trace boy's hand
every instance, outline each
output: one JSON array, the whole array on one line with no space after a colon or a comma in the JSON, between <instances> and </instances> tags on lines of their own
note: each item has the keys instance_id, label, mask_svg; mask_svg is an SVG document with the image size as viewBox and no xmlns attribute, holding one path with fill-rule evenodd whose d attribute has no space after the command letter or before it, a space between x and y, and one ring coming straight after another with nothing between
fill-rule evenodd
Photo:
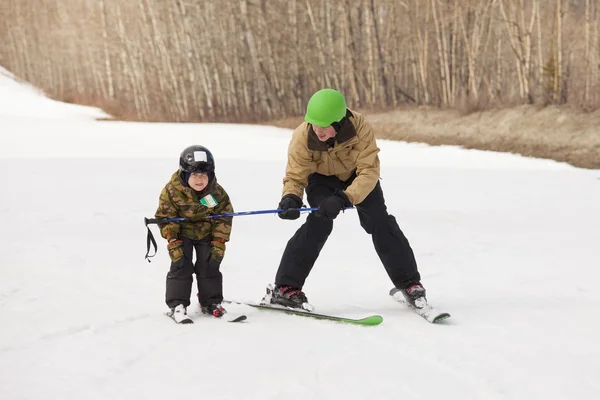
<instances>
[{"instance_id":1,"label":"boy's hand","mask_svg":"<svg viewBox=\"0 0 600 400\"><path fill-rule=\"evenodd\" d=\"M211 252L211 256L209 260L209 266L212 268L218 269L223 259L225 250L225 244L223 241L213 240L211 243L212 248Z\"/></svg>"},{"instance_id":2,"label":"boy's hand","mask_svg":"<svg viewBox=\"0 0 600 400\"><path fill-rule=\"evenodd\" d=\"M182 240L174 239L170 239L168 244L167 246L169 254L170 257L173 262L175 262L179 260L183 257L183 244Z\"/></svg>"}]
</instances>

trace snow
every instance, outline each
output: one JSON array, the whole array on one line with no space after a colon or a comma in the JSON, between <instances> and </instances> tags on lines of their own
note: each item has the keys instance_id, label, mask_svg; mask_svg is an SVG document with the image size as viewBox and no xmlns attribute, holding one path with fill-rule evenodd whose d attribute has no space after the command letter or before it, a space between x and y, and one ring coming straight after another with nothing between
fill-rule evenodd
<instances>
[{"instance_id":1,"label":"snow","mask_svg":"<svg viewBox=\"0 0 600 400\"><path fill-rule=\"evenodd\" d=\"M110 118L110 116L101 110L95 108L63 103L47 98L42 91L24 82L20 82L8 71L0 66L0 118L18 116L23 118L40 117L48 119L69 119Z\"/></svg>"},{"instance_id":2,"label":"snow","mask_svg":"<svg viewBox=\"0 0 600 400\"><path fill-rule=\"evenodd\" d=\"M58 103L0 71L0 219L0 400L67 399L106 400L141 398L149 400L173 398L240 399L595 399L600 387L600 350L597 315L600 308L598 244L600 221L600 171L579 169L557 162L475 150L380 141L383 186L387 205L413 246L430 302L453 316L443 324L432 325L392 300L388 294L391 284L353 210L338 217L332 234L304 288L317 312L357 317L380 313L385 321L377 327L359 327L272 313L231 305L228 311L248 315L247 323L231 324L192 314L197 324L178 326L164 316L164 283L169 260L156 226L151 226L160 246L151 264L145 261L146 233L142 218L154 215L160 191L177 166L179 151L191 144L203 144L214 152L219 180L229 193L237 211L277 208L290 131L271 127L227 124L146 124L94 120L104 114L96 109ZM258 302L273 279L286 242L305 219L287 221L265 214L235 217L232 237L222 266L226 298Z\"/></svg>"}]
</instances>

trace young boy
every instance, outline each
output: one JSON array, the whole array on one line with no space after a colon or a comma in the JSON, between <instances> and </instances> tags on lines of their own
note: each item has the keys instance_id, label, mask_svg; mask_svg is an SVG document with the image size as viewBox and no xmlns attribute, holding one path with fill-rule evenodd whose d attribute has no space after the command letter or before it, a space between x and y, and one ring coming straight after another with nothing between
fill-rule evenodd
<instances>
[{"instance_id":1,"label":"young boy","mask_svg":"<svg viewBox=\"0 0 600 400\"><path fill-rule=\"evenodd\" d=\"M172 262L166 278L166 303L171 311L167 314L178 323L192 323L185 310L189 307L194 273L196 274L198 297L202 312L220 318L226 311L221 304L223 299L222 286L222 275L219 268L224 256L225 244L229 240L232 226L232 217L224 217L213 219L206 216L234 212L227 192L217 182L215 174L215 162L212 154L205 146L194 145L183 150L180 156L180 168L173 175L160 194L159 204L155 218L170 218L185 217L188 221L177 223L159 224L161 234L168 242L167 248ZM192 260L194 249L196 253L196 261Z\"/></svg>"}]
</instances>

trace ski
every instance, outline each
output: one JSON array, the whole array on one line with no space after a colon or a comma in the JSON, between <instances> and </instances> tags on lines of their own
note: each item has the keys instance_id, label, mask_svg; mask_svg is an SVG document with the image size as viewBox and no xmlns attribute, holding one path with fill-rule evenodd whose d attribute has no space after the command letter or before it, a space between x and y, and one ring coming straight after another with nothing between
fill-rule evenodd
<instances>
[{"instance_id":1,"label":"ski","mask_svg":"<svg viewBox=\"0 0 600 400\"><path fill-rule=\"evenodd\" d=\"M229 317L229 318L224 316L220 318L216 318L212 316L207 315L206 317L210 317L216 319L229 322L243 322L249 318L245 315L241 315L235 316L233 318ZM186 317L178 322L171 314L170 316L170 312L166 312L165 315L174 321L178 324L192 324L195 322L190 317Z\"/></svg>"},{"instance_id":2,"label":"ski","mask_svg":"<svg viewBox=\"0 0 600 400\"><path fill-rule=\"evenodd\" d=\"M326 320L348 324L366 326L375 326L381 324L384 319L378 315L373 315L358 319L343 317L334 315L320 314L305 310L269 304L258 304L247 302L242 302L230 300L223 300L224 303L236 304L249 306L261 310L280 312L291 315L307 317L315 319Z\"/></svg>"},{"instance_id":3,"label":"ski","mask_svg":"<svg viewBox=\"0 0 600 400\"><path fill-rule=\"evenodd\" d=\"M430 305L428 304L422 308L418 308L413 306L407 302L400 290L396 288L392 288L389 293L392 298L398 302L407 306L407 307L426 320L431 323L437 323L442 321L450 317L450 314L445 312L440 312Z\"/></svg>"},{"instance_id":4,"label":"ski","mask_svg":"<svg viewBox=\"0 0 600 400\"><path fill-rule=\"evenodd\" d=\"M243 322L247 320L247 316L242 314L240 315L228 315L228 313L219 318L196 311L196 315L208 318L225 321L231 323L236 323ZM176 317L172 312L168 311L164 313L167 316L177 324L192 324L195 322L188 315Z\"/></svg>"},{"instance_id":5,"label":"ski","mask_svg":"<svg viewBox=\"0 0 600 400\"><path fill-rule=\"evenodd\" d=\"M199 303L197 303L195 307L195 314L198 316L209 316L217 319L224 320L231 323L235 323L242 322L247 320L247 316L245 315L240 315L234 314L234 316L230 315L227 311L220 317L215 317L211 315L203 313L201 307ZM197 292L196 296L198 299L199 295Z\"/></svg>"},{"instance_id":6,"label":"ski","mask_svg":"<svg viewBox=\"0 0 600 400\"><path fill-rule=\"evenodd\" d=\"M183 318L178 320L172 312L168 311L169 312L165 312L164 314L176 323L179 324L193 324L194 322L192 319L187 316L186 316Z\"/></svg>"},{"instance_id":7,"label":"ski","mask_svg":"<svg viewBox=\"0 0 600 400\"><path fill-rule=\"evenodd\" d=\"M226 319L227 321L228 322L233 323L242 322L247 320L247 316L245 315L240 315L233 318Z\"/></svg>"},{"instance_id":8,"label":"ski","mask_svg":"<svg viewBox=\"0 0 600 400\"><path fill-rule=\"evenodd\" d=\"M239 315L232 318L228 318L224 317L219 318L211 317L213 318L222 320L226 321L230 323L235 323L242 322L247 320L247 316L245 315ZM178 324L193 324L194 322L191 318L187 317L179 321L177 321L171 314L170 316L170 312L166 312L165 315L166 315L171 319Z\"/></svg>"},{"instance_id":9,"label":"ski","mask_svg":"<svg viewBox=\"0 0 600 400\"><path fill-rule=\"evenodd\" d=\"M209 319L213 319L225 321L232 323L236 323L245 321L247 320L247 316L242 314L231 314L227 311L223 316L219 317L216 317L210 314L206 314L202 313L201 309L198 304L195 310L196 315L200 317L204 317Z\"/></svg>"}]
</instances>

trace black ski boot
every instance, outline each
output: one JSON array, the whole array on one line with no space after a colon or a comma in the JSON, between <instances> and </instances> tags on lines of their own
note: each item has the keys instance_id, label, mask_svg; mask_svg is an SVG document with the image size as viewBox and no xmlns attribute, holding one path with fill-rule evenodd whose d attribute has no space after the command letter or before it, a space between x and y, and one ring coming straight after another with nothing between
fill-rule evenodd
<instances>
[{"instance_id":1,"label":"black ski boot","mask_svg":"<svg viewBox=\"0 0 600 400\"><path fill-rule=\"evenodd\" d=\"M223 308L221 304L217 303L218 304L213 304L206 306L202 306L201 309L203 314L206 314L211 315L217 318L221 318L227 311Z\"/></svg>"},{"instance_id":2,"label":"black ski boot","mask_svg":"<svg viewBox=\"0 0 600 400\"><path fill-rule=\"evenodd\" d=\"M427 305L426 295L426 291L420 282L415 282L411 284L411 285L404 289L399 289L408 303L414 307L421 309Z\"/></svg>"},{"instance_id":3,"label":"black ski boot","mask_svg":"<svg viewBox=\"0 0 600 400\"><path fill-rule=\"evenodd\" d=\"M312 306L308 302L307 298L303 291L299 289L292 286L286 285L277 285L272 291L271 296L270 303L275 304L286 307L297 308L308 310L312 310Z\"/></svg>"}]
</instances>

